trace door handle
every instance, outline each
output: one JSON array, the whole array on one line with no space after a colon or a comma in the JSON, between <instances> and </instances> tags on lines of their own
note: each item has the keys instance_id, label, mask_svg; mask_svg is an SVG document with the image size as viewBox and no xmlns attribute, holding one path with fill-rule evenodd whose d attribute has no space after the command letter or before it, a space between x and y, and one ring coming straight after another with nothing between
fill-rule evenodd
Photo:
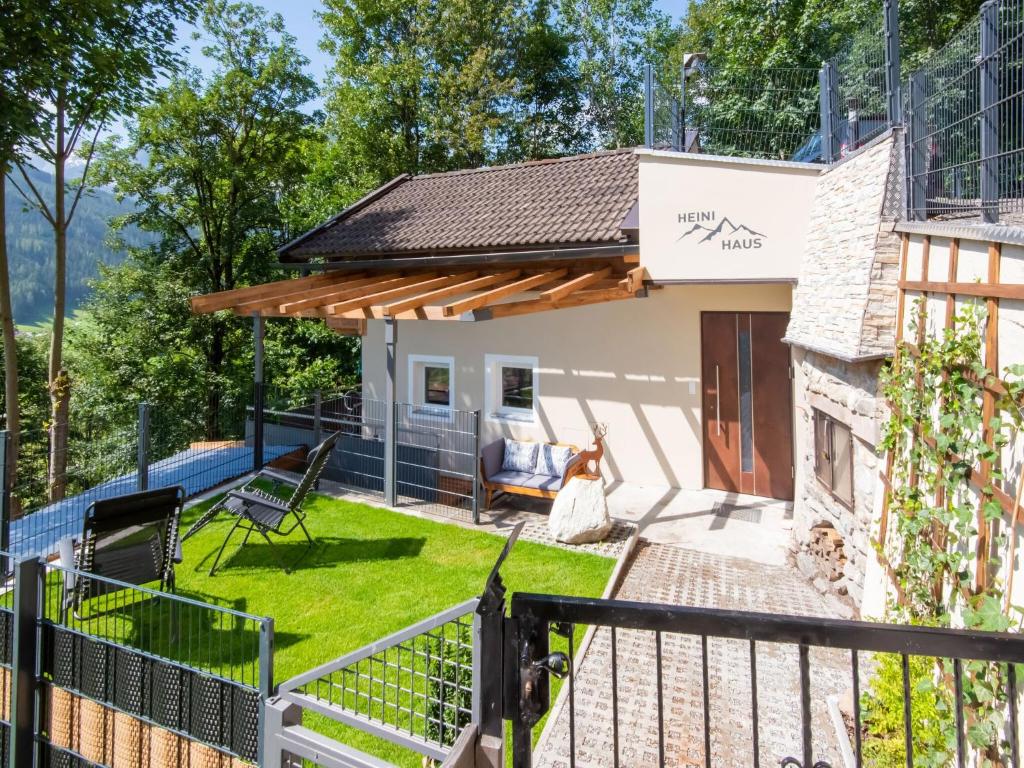
<instances>
[{"instance_id":1,"label":"door handle","mask_svg":"<svg viewBox=\"0 0 1024 768\"><path fill-rule=\"evenodd\" d=\"M715 367L716 387L716 436L721 436L720 404L720 390L719 371L719 367L716 363Z\"/></svg>"}]
</instances>

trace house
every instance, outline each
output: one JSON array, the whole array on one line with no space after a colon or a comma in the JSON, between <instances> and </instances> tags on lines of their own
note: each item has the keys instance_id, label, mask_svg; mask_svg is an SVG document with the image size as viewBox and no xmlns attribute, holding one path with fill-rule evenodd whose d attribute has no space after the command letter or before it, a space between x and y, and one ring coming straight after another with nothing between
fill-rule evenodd
<instances>
[{"instance_id":1,"label":"house","mask_svg":"<svg viewBox=\"0 0 1024 768\"><path fill-rule=\"evenodd\" d=\"M787 499L793 496L792 423L789 348L782 344L803 248L806 216L820 167L806 164L628 149L513 165L395 179L328 222L280 249L282 261L305 264L317 258L366 275L403 269L431 270L420 287L371 302L353 301L340 314L349 321L366 321L363 348L363 396L368 400L387 400L386 324L396 332L394 397L429 417L454 411L480 411L482 442L501 436L588 444L592 423L607 424L608 436L602 471L607 481L696 489L708 487ZM466 279L452 284L449 271Z\"/></svg>"}]
</instances>

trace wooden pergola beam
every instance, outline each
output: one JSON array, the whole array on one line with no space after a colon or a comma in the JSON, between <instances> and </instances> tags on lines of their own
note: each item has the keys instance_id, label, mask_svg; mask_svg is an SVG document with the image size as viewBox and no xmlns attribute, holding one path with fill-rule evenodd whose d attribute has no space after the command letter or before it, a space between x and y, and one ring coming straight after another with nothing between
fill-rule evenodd
<instances>
[{"instance_id":1,"label":"wooden pergola beam","mask_svg":"<svg viewBox=\"0 0 1024 768\"><path fill-rule=\"evenodd\" d=\"M349 276L328 273L305 277L276 281L260 285L234 289L191 297L191 312L198 314L209 313L233 308L236 304L277 294L283 291L297 291L327 285L344 283Z\"/></svg>"},{"instance_id":2,"label":"wooden pergola beam","mask_svg":"<svg viewBox=\"0 0 1024 768\"><path fill-rule=\"evenodd\" d=\"M643 286L643 282L646 277L646 267L634 267L628 271L625 278L619 282L620 286L627 291L634 292L641 290Z\"/></svg>"},{"instance_id":3,"label":"wooden pergola beam","mask_svg":"<svg viewBox=\"0 0 1024 768\"><path fill-rule=\"evenodd\" d=\"M310 295L334 292L371 282L378 278L368 278L364 273L356 273L341 283L318 287L294 290L289 286L283 286L278 293L265 297L248 300L237 304L231 308L238 314L246 315L256 311L271 310L277 311L277 307L283 302L292 301L297 301Z\"/></svg>"},{"instance_id":4,"label":"wooden pergola beam","mask_svg":"<svg viewBox=\"0 0 1024 768\"><path fill-rule=\"evenodd\" d=\"M464 280L464 273L422 279L424 275L419 276L419 280L411 284L386 290L363 295L359 297L328 305L324 309L328 315L339 315L350 310L356 310L384 303L393 299L402 298L435 288L445 287Z\"/></svg>"},{"instance_id":5,"label":"wooden pergola beam","mask_svg":"<svg viewBox=\"0 0 1024 768\"><path fill-rule=\"evenodd\" d=\"M432 302L477 290L514 279L521 274L520 270L516 269L478 277L476 272L467 273L466 277L473 275L472 279L411 297L382 307L382 314L386 317L396 316L404 312L420 308Z\"/></svg>"},{"instance_id":6,"label":"wooden pergola beam","mask_svg":"<svg viewBox=\"0 0 1024 768\"><path fill-rule=\"evenodd\" d=\"M313 309L357 296L369 289L374 290L381 290L386 287L396 287L420 280L423 276L402 276L398 273L386 273L334 287L315 290L289 300L282 301L277 308L278 312L288 315Z\"/></svg>"},{"instance_id":7,"label":"wooden pergola beam","mask_svg":"<svg viewBox=\"0 0 1024 768\"><path fill-rule=\"evenodd\" d=\"M510 296L545 285L566 276L568 272L568 268L562 268L527 277L499 287L444 306L443 311L444 316L451 317L487 306Z\"/></svg>"},{"instance_id":8,"label":"wooden pergola beam","mask_svg":"<svg viewBox=\"0 0 1024 768\"><path fill-rule=\"evenodd\" d=\"M610 275L613 270L608 266L598 270L592 271L571 279L559 285L542 292L539 299L554 302L563 299L576 292Z\"/></svg>"},{"instance_id":9,"label":"wooden pergola beam","mask_svg":"<svg viewBox=\"0 0 1024 768\"><path fill-rule=\"evenodd\" d=\"M540 312L605 303L635 298L637 293L615 288L584 291L580 291L559 301L551 301L539 298L494 305L481 311L484 316L475 319L496 319L506 317L525 315Z\"/></svg>"}]
</instances>

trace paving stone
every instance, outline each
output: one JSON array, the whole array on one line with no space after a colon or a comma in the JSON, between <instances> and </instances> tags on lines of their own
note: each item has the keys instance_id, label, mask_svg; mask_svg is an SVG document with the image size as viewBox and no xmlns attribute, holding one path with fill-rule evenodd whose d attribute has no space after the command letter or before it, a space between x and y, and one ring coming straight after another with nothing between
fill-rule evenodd
<instances>
[{"instance_id":1,"label":"paving stone","mask_svg":"<svg viewBox=\"0 0 1024 768\"><path fill-rule=\"evenodd\" d=\"M578 768L614 766L614 743L618 740L620 766L659 766L658 704L656 642L652 632L618 630L615 634L617 669L617 731L613 719L611 666L612 636L610 629L599 629L583 660L574 688L575 764ZM835 616L832 606L793 568L774 566L641 541L617 595L621 599L785 614ZM750 646L745 640L708 639L709 736L712 765L752 765L754 748ZM705 754L701 638L668 633L662 637L662 696L665 766L703 766ZM761 766L778 765L785 756L801 756L798 648L781 644L757 643L758 752ZM849 688L849 656L838 651L811 648L812 730L816 759L840 766L838 749L826 708L826 696ZM534 755L537 768L570 768L569 704L565 698L557 706Z\"/></svg>"}]
</instances>

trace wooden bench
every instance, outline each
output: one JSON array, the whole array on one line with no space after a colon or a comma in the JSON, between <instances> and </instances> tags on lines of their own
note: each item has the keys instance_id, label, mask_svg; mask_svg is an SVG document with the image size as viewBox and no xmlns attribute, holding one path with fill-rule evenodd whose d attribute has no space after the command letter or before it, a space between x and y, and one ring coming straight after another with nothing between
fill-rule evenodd
<instances>
[{"instance_id":1,"label":"wooden bench","mask_svg":"<svg viewBox=\"0 0 1024 768\"><path fill-rule=\"evenodd\" d=\"M500 438L481 449L480 465L481 483L485 492L485 509L489 510L495 493L500 492L537 498L554 499L558 492L573 477L579 475L595 477L603 452L604 427L595 424L595 449L580 452L576 445L565 443L543 443L539 444L571 448L572 455L561 477L531 473L502 471L505 439ZM595 461L595 470L590 470L590 462Z\"/></svg>"}]
</instances>

